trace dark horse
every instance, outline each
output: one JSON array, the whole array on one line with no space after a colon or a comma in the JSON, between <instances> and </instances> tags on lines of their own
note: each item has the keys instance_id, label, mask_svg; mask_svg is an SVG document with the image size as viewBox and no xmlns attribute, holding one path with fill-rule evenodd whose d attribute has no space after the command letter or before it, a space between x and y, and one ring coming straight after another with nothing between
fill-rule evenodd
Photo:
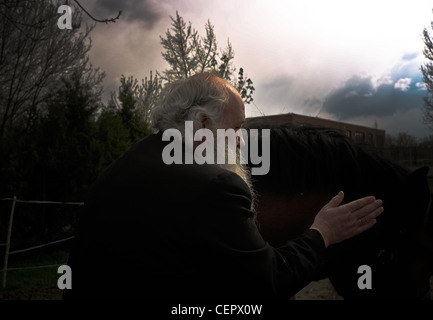
<instances>
[{"instance_id":1,"label":"dark horse","mask_svg":"<svg viewBox=\"0 0 433 320\"><path fill-rule=\"evenodd\" d=\"M426 176L429 168L423 167L413 172L387 159L371 148L357 144L341 132L331 129L312 127L287 125L279 126L247 124L246 129L270 129L270 172L266 175L253 177L253 184L258 194L257 209L257 220L263 236L272 245L277 246L301 233L309 227L318 211L341 189L345 192L345 203L360 197L373 195L383 200L384 212L378 217L376 225L360 235L328 248L328 269L324 277L328 277L339 294L346 299L419 299L428 298L430 290L429 283L432 274L433 240L432 214L430 209L431 193ZM362 275L357 269L364 264L371 268L371 289L360 289L358 281Z\"/></svg>"}]
</instances>

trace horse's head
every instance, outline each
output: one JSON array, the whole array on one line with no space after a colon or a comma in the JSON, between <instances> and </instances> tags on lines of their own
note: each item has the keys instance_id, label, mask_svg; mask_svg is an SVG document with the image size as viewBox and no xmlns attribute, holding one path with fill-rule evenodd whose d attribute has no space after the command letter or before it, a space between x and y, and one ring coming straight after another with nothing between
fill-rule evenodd
<instances>
[{"instance_id":1,"label":"horse's head","mask_svg":"<svg viewBox=\"0 0 433 320\"><path fill-rule=\"evenodd\" d=\"M427 298L430 291L429 283L433 253L431 251L432 235L428 228L427 219L428 219L431 196L426 177L427 169L422 168L412 173L400 184L389 187L389 191L385 190L378 197L384 198L384 212L378 219L378 223L371 229L360 235L329 248L329 278L340 295L347 299L420 299ZM371 289L360 289L357 280L363 275L357 272L360 265L369 265L371 272Z\"/></svg>"},{"instance_id":2,"label":"horse's head","mask_svg":"<svg viewBox=\"0 0 433 320\"><path fill-rule=\"evenodd\" d=\"M266 125L257 128L271 128L270 150L271 160L270 170L267 176L253 176L253 182L259 194L257 206L259 226L265 239L275 246L298 235L311 225L315 215L326 202L340 190L345 191L347 202L363 196L373 195L383 200L385 210L374 227L360 235L336 245L329 246L329 263L328 276L340 295L347 299L423 299L429 290L430 265L432 256L431 252L432 228L427 225L427 215L431 196L426 177L427 170L423 168L411 173L404 168L365 148L357 145L344 135L334 130L302 127L277 126L273 127ZM358 273L358 268L365 264L371 268L371 289L360 289L357 282L363 274Z\"/></svg>"}]
</instances>

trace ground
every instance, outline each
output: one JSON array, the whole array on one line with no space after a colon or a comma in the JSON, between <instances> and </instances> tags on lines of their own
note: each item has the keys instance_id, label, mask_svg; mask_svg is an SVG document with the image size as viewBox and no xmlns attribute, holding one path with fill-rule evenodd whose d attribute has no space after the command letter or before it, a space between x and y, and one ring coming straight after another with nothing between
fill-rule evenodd
<instances>
[{"instance_id":1,"label":"ground","mask_svg":"<svg viewBox=\"0 0 433 320\"><path fill-rule=\"evenodd\" d=\"M62 293L63 292L56 287L50 288L33 289L23 290L19 290L0 294L0 299L3 300L61 300ZM296 299L303 300L331 300L342 299L336 293L329 281L326 279L318 282L313 282L308 286L301 291L296 297Z\"/></svg>"},{"instance_id":2,"label":"ground","mask_svg":"<svg viewBox=\"0 0 433 320\"><path fill-rule=\"evenodd\" d=\"M61 300L62 293L63 292L56 287L50 288L33 288L25 290L19 290L7 292L0 293L0 300Z\"/></svg>"},{"instance_id":3,"label":"ground","mask_svg":"<svg viewBox=\"0 0 433 320\"><path fill-rule=\"evenodd\" d=\"M296 296L296 300L342 300L342 297L338 295L338 294L328 279L317 281L312 282L299 292Z\"/></svg>"},{"instance_id":4,"label":"ground","mask_svg":"<svg viewBox=\"0 0 433 320\"><path fill-rule=\"evenodd\" d=\"M316 281L311 283L296 295L296 300L342 300L342 297L339 296L328 279L325 279L320 281ZM56 287L51 288L33 289L23 290L0 294L0 300L61 300L62 293L63 292ZM431 277L431 295L433 298L433 277Z\"/></svg>"}]
</instances>

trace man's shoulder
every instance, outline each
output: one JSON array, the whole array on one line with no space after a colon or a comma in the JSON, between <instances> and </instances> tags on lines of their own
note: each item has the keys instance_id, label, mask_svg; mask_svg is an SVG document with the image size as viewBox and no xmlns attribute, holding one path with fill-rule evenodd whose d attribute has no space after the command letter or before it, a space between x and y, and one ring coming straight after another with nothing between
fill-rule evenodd
<instances>
[{"instance_id":1,"label":"man's shoulder","mask_svg":"<svg viewBox=\"0 0 433 320\"><path fill-rule=\"evenodd\" d=\"M167 173L173 173L173 176L190 184L196 183L198 185L205 187L209 186L213 188L222 188L227 189L227 187L237 187L242 189L247 186L246 184L238 174L214 164L177 164L167 166Z\"/></svg>"},{"instance_id":2,"label":"man's shoulder","mask_svg":"<svg viewBox=\"0 0 433 320\"><path fill-rule=\"evenodd\" d=\"M182 187L189 190L193 189L206 190L210 188L215 190L222 189L232 192L248 192L248 188L246 184L239 175L215 164L196 164L177 163L165 164L162 158L162 151L168 142L162 141L162 135L158 133L149 136L137 143L121 157L105 172L104 177L110 180L127 182L132 185L144 183L169 189Z\"/></svg>"},{"instance_id":3,"label":"man's shoulder","mask_svg":"<svg viewBox=\"0 0 433 320\"><path fill-rule=\"evenodd\" d=\"M229 190L241 190L245 192L249 193L248 185L246 183L238 174L229 170L216 166L217 168L213 169L213 173L214 175L212 181L215 185L224 185L229 187Z\"/></svg>"}]
</instances>

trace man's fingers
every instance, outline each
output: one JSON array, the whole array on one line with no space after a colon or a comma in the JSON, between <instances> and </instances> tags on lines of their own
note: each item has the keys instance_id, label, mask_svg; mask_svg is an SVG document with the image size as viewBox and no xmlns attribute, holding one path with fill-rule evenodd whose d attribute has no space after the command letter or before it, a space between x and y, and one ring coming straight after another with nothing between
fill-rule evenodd
<instances>
[{"instance_id":1,"label":"man's fingers","mask_svg":"<svg viewBox=\"0 0 433 320\"><path fill-rule=\"evenodd\" d=\"M372 211L370 211L365 215L361 217L356 218L359 224L363 225L368 224L371 220L375 220L384 210L383 207L379 206Z\"/></svg>"},{"instance_id":2,"label":"man's fingers","mask_svg":"<svg viewBox=\"0 0 433 320\"><path fill-rule=\"evenodd\" d=\"M356 212L361 209L362 209L368 205L369 205L375 202L376 201L375 197L371 196L366 197L362 198L361 198L348 203L344 205L345 208L349 210L349 212Z\"/></svg>"},{"instance_id":3,"label":"man's fingers","mask_svg":"<svg viewBox=\"0 0 433 320\"><path fill-rule=\"evenodd\" d=\"M370 215L370 217L375 218L381 214L384 210L384 208L382 206L383 202L380 200L376 200L377 207L375 209Z\"/></svg>"},{"instance_id":4,"label":"man's fingers","mask_svg":"<svg viewBox=\"0 0 433 320\"><path fill-rule=\"evenodd\" d=\"M343 191L340 191L337 195L332 198L325 206L328 207L338 207L342 202L344 198L344 194Z\"/></svg>"},{"instance_id":5,"label":"man's fingers","mask_svg":"<svg viewBox=\"0 0 433 320\"><path fill-rule=\"evenodd\" d=\"M374 218L380 214L383 210L382 205L383 204L382 200L378 199L370 203L369 203L355 211L353 211L353 213L357 219L360 219L367 216ZM378 209L382 208L382 211L378 210Z\"/></svg>"},{"instance_id":6,"label":"man's fingers","mask_svg":"<svg viewBox=\"0 0 433 320\"><path fill-rule=\"evenodd\" d=\"M363 232L369 229L377 222L376 219L371 219L365 223L360 225L358 228L358 232L357 232L358 234Z\"/></svg>"}]
</instances>

